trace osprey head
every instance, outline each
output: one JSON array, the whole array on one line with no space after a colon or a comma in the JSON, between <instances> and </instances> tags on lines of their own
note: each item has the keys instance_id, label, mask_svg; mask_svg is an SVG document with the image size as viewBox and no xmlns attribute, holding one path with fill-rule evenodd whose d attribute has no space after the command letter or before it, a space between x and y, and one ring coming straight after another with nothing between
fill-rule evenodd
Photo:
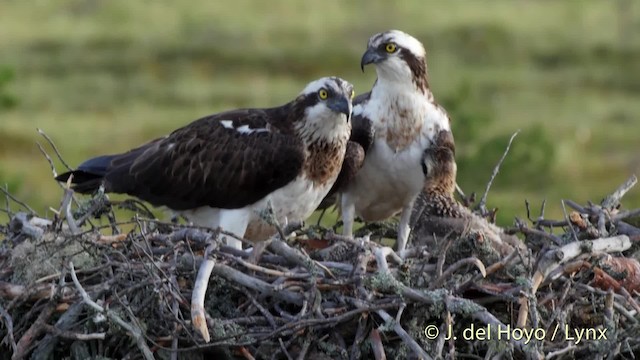
<instances>
[{"instance_id":1,"label":"osprey head","mask_svg":"<svg viewBox=\"0 0 640 360\"><path fill-rule=\"evenodd\" d=\"M331 142L337 139L346 140L350 133L351 126L350 122L354 92L353 85L339 77L326 77L314 81L308 84L294 102L296 127L305 138L312 140L320 139Z\"/></svg>"},{"instance_id":2,"label":"osprey head","mask_svg":"<svg viewBox=\"0 0 640 360\"><path fill-rule=\"evenodd\" d=\"M423 45L416 39L410 35L398 30L391 30L373 35L368 42L368 47L361 59L361 68L364 72L364 66L370 64L375 64L379 79L388 80L412 81L418 85L422 84L421 80L425 78L424 82L426 86L426 53Z\"/></svg>"}]
</instances>

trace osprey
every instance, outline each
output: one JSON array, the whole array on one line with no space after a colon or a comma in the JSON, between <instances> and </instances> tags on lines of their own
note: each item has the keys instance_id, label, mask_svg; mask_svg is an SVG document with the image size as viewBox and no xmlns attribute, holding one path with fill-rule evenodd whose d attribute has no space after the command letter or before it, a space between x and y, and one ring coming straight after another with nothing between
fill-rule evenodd
<instances>
[{"instance_id":1,"label":"osprey","mask_svg":"<svg viewBox=\"0 0 640 360\"><path fill-rule=\"evenodd\" d=\"M435 138L432 146L425 150L422 164L422 168L426 178L423 189L417 198L410 222L413 240L416 244L429 245L435 245L438 239L449 237L453 239L466 238L467 235L474 234L480 235L484 245L483 256L489 253L487 249L491 249L499 254L501 258L508 255L515 249L519 249L522 254L526 254L526 248L517 237L505 233L502 229L479 216L455 200L454 195L456 184L457 165L455 159L455 148L453 136L450 131L441 131ZM478 254L471 253L467 256L474 256ZM474 248L470 243L469 248ZM468 248L460 251L468 251Z\"/></svg>"},{"instance_id":2,"label":"osprey","mask_svg":"<svg viewBox=\"0 0 640 360\"><path fill-rule=\"evenodd\" d=\"M424 47L418 40L396 29L371 36L368 42L368 47L361 60L361 68L374 63L378 77L371 91L360 96L353 108L354 134L357 130L355 124L371 124L373 135L363 146L366 152L362 166L341 190L341 211L345 235L352 235L355 215L366 221L380 221L401 212L397 241L397 250L405 250L410 231L409 222L414 202L423 187L425 176L420 167L424 150L429 147L434 136L441 130L450 131L450 120L445 110L435 102L427 80L427 70Z\"/></svg>"},{"instance_id":3,"label":"osprey","mask_svg":"<svg viewBox=\"0 0 640 360\"><path fill-rule=\"evenodd\" d=\"M268 209L280 223L304 221L313 212L327 194L338 177L345 155L346 145L351 131L350 116L352 109L353 85L337 77L327 77L309 83L294 100L282 106L263 109L238 109L211 115L195 121L169 134L124 153L96 157L84 162L75 170L56 177L57 181L66 181L72 174L75 191L90 194L103 185L106 192L129 194L157 206L164 206L185 217L196 225L222 229L242 238L253 240L264 240L275 233L275 228L264 220L264 215ZM227 237L227 244L241 249L241 241Z\"/></svg>"},{"instance_id":4,"label":"osprey","mask_svg":"<svg viewBox=\"0 0 640 360\"><path fill-rule=\"evenodd\" d=\"M425 150L423 155L422 168L425 175L425 181L423 189L415 201L413 212L411 218L410 225L415 225L422 215L455 218L461 218L462 214L469 211L454 199L454 195L456 183L457 165L455 159L455 145L452 132L443 130L435 137L433 145Z\"/></svg>"}]
</instances>

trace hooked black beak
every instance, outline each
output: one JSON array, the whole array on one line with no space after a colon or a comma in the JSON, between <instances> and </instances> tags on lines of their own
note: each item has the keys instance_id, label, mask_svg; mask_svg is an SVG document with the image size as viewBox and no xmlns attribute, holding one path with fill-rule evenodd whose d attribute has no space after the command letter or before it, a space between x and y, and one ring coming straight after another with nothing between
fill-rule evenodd
<instances>
[{"instance_id":1,"label":"hooked black beak","mask_svg":"<svg viewBox=\"0 0 640 360\"><path fill-rule=\"evenodd\" d=\"M376 63L381 61L385 58L384 57L380 55L376 49L372 48L368 48L366 52L363 55L361 59L361 69L364 73L364 66L372 63Z\"/></svg>"},{"instance_id":2,"label":"hooked black beak","mask_svg":"<svg viewBox=\"0 0 640 360\"><path fill-rule=\"evenodd\" d=\"M350 102L345 98L337 98L339 99L334 99L330 101L329 100L328 106L330 109L338 113L341 113L346 115L348 120L350 117L351 109Z\"/></svg>"}]
</instances>

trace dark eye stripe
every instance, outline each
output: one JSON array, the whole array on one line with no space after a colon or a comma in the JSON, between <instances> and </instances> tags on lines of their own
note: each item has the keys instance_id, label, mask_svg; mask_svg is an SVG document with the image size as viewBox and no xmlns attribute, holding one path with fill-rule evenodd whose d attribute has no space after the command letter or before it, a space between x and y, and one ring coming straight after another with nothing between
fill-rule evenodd
<instances>
[{"instance_id":1,"label":"dark eye stripe","mask_svg":"<svg viewBox=\"0 0 640 360\"><path fill-rule=\"evenodd\" d=\"M354 91L353 85L342 79L338 77L330 77L334 84L329 83L324 88L328 94L327 98L334 97L344 92L348 98L353 90Z\"/></svg>"}]
</instances>

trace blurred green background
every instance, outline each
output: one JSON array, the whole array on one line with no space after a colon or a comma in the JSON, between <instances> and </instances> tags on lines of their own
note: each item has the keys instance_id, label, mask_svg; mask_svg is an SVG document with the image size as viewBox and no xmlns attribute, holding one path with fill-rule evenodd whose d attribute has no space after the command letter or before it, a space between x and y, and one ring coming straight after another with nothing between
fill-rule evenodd
<instances>
[{"instance_id":1,"label":"blurred green background","mask_svg":"<svg viewBox=\"0 0 640 360\"><path fill-rule=\"evenodd\" d=\"M123 1L72 0L44 1L4 1L0 2L0 183L45 216L49 207L58 207L62 190L53 182L49 166L35 145L37 140L49 148L35 130L40 127L52 138L72 167L90 156L123 151L208 114L230 108L271 106L290 101L307 82L325 75L338 75L354 83L359 93L369 90L376 76L373 67L361 73L358 62L370 35L394 27L410 33L425 43L431 86L438 100L450 111L458 150L459 182L465 191L481 193L512 132L522 129L489 196L489 207L500 207L498 221L509 225L515 216L525 216L524 200L528 198L537 209L543 199L548 199L547 216L561 216L561 198L598 201L633 173L640 173L640 3L632 0L594 1L358 1ZM640 207L640 189L634 189L625 199L625 207Z\"/></svg>"}]
</instances>

